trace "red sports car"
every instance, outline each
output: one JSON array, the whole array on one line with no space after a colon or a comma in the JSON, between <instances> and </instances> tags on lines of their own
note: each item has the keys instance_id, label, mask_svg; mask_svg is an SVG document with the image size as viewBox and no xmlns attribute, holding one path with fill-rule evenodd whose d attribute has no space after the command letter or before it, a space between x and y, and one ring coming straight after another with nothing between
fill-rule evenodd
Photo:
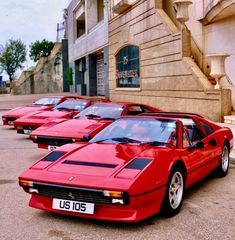
<instances>
[{"instance_id":1,"label":"red sports car","mask_svg":"<svg viewBox=\"0 0 235 240\"><path fill-rule=\"evenodd\" d=\"M31 194L30 206L36 208L48 211L88 218L117 221L139 221L161 211L168 216L172 216L178 213L183 202L184 190L204 177L213 170L221 177L227 174L229 166L229 153L233 146L233 138L231 130L217 125L197 115L189 114L165 114L146 116L123 117L110 124L87 143L67 144L48 154L19 176L19 183L27 193Z\"/></svg>"},{"instance_id":2,"label":"red sports car","mask_svg":"<svg viewBox=\"0 0 235 240\"><path fill-rule=\"evenodd\" d=\"M81 99L77 100L73 99L74 100L67 100L56 106L53 110L54 111L39 111L29 114L23 116L14 121L14 125L17 131L17 133L29 134L40 126L53 120L58 119L70 119L86 108L91 105L91 100Z\"/></svg>"},{"instance_id":3,"label":"red sports car","mask_svg":"<svg viewBox=\"0 0 235 240\"><path fill-rule=\"evenodd\" d=\"M68 120L66 119L59 119L50 122L38 128L32 132L30 136L33 141L38 144L38 148L45 148L53 151L56 147L63 145L67 143L80 142L83 138L85 136L89 138L93 137L95 135L105 127L111 123L117 118L124 115L136 115L142 113L159 111L159 109L154 108L150 106L142 104L130 103L107 102L105 103L98 103L91 106L84 110L80 113L73 119Z\"/></svg>"},{"instance_id":4,"label":"red sports car","mask_svg":"<svg viewBox=\"0 0 235 240\"><path fill-rule=\"evenodd\" d=\"M11 110L2 115L3 126L4 125L12 126L14 125L14 121L20 117L21 117L27 114L37 111L46 111L50 110L57 105L68 99L82 99L82 97L74 96L50 96L48 97L44 97L34 102L32 106L18 107Z\"/></svg>"}]
</instances>

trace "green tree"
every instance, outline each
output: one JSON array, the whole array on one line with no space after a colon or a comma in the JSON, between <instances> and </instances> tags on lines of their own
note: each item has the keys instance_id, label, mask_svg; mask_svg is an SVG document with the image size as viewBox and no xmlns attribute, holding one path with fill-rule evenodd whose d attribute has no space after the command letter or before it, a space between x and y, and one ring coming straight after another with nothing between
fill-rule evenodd
<instances>
[{"instance_id":1,"label":"green tree","mask_svg":"<svg viewBox=\"0 0 235 240\"><path fill-rule=\"evenodd\" d=\"M26 53L27 53L26 49L26 45L20 40L15 40L11 39L6 42L5 47L2 48L0 55L0 68L1 68L6 72L9 77L10 83L14 79L14 75L18 68L22 68L24 66L22 65L26 60Z\"/></svg>"},{"instance_id":2,"label":"green tree","mask_svg":"<svg viewBox=\"0 0 235 240\"><path fill-rule=\"evenodd\" d=\"M73 85L73 67L72 69L71 67L67 69L66 74L66 81L69 85Z\"/></svg>"},{"instance_id":3,"label":"green tree","mask_svg":"<svg viewBox=\"0 0 235 240\"><path fill-rule=\"evenodd\" d=\"M32 43L31 42L30 49L30 53L29 55L31 59L35 62L37 62L38 61L40 57L45 57L49 56L55 44L55 43L52 42L44 39L41 41L37 40L36 42Z\"/></svg>"}]
</instances>

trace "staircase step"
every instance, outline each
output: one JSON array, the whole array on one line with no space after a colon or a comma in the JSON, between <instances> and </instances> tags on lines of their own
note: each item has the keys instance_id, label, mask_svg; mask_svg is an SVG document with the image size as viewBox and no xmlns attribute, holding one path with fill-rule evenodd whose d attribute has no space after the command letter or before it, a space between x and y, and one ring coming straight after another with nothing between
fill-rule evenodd
<instances>
[{"instance_id":1,"label":"staircase step","mask_svg":"<svg viewBox=\"0 0 235 240\"><path fill-rule=\"evenodd\" d=\"M224 116L224 123L231 124L235 125L235 115L230 115L228 116Z\"/></svg>"}]
</instances>

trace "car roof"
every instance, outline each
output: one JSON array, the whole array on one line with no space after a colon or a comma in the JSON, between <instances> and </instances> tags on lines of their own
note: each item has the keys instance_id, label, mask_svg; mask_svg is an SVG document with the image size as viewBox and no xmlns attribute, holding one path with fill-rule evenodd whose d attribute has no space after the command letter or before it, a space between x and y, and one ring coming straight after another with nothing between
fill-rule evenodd
<instances>
[{"instance_id":1,"label":"car roof","mask_svg":"<svg viewBox=\"0 0 235 240\"><path fill-rule=\"evenodd\" d=\"M173 114L172 113L172 117L170 113L167 117L167 115L160 114L159 116L156 114L138 114L140 115L132 116L123 116L119 118L126 119L137 119L135 118L142 119L160 119L169 120L180 121L185 126L191 126L196 125L196 124L193 118L190 118L190 116L186 115L179 116L179 117ZM187 117L184 117L185 116Z\"/></svg>"},{"instance_id":2,"label":"car roof","mask_svg":"<svg viewBox=\"0 0 235 240\"><path fill-rule=\"evenodd\" d=\"M88 99L68 99L66 100L62 103L67 102L78 101L82 101L83 103L83 101L87 102L91 101Z\"/></svg>"},{"instance_id":3,"label":"car roof","mask_svg":"<svg viewBox=\"0 0 235 240\"><path fill-rule=\"evenodd\" d=\"M111 102L100 102L93 104L96 105L100 104L99 105L101 104L108 105L118 105L125 106L132 105L136 105L147 106L145 104L130 102L115 102L109 101Z\"/></svg>"},{"instance_id":4,"label":"car roof","mask_svg":"<svg viewBox=\"0 0 235 240\"><path fill-rule=\"evenodd\" d=\"M201 115L193 113L179 112L151 112L149 113L143 113L139 115L144 116L163 116L167 117L180 118L192 118L197 117L204 118Z\"/></svg>"}]
</instances>

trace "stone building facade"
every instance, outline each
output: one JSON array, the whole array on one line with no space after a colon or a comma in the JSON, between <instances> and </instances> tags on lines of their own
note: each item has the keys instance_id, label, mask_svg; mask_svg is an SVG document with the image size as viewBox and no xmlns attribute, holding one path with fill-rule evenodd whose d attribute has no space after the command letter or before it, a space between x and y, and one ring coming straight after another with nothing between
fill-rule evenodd
<instances>
[{"instance_id":1,"label":"stone building facade","mask_svg":"<svg viewBox=\"0 0 235 240\"><path fill-rule=\"evenodd\" d=\"M68 51L69 64L73 71L73 85L70 90L79 94L79 95L96 96L108 96L108 22L108 18L106 1L100 0L72 0L67 9L67 19Z\"/></svg>"},{"instance_id":2,"label":"stone building facade","mask_svg":"<svg viewBox=\"0 0 235 240\"><path fill-rule=\"evenodd\" d=\"M116 101L129 101L146 103L160 108L167 111L181 111L198 113L210 119L217 121L222 121L223 116L231 113L231 89L216 89L208 79L210 67L209 63L202 66L197 58L198 54L193 55L193 51L192 36L197 33L194 27L194 23L188 22L188 26L179 22L175 17L176 11L172 1L150 0L110 0L109 25L109 83L110 99ZM192 35L190 25L195 31ZM195 1L195 6L196 4L201 1Z\"/></svg>"},{"instance_id":3,"label":"stone building facade","mask_svg":"<svg viewBox=\"0 0 235 240\"><path fill-rule=\"evenodd\" d=\"M193 41L193 48L197 59L198 64L207 75L210 71L211 63L210 58L208 58L208 55L215 54L229 54L225 60L225 76L221 80L222 89L223 88L232 90L232 105L234 110L235 108L235 45L234 41L235 37L235 0L192 0L192 3L189 7L189 20L186 24L191 33ZM195 46L195 45L197 46L197 51Z\"/></svg>"},{"instance_id":4,"label":"stone building facade","mask_svg":"<svg viewBox=\"0 0 235 240\"><path fill-rule=\"evenodd\" d=\"M63 92L62 64L61 47L61 43L56 43L49 57L41 57L32 71L23 71L20 76L18 80L14 81L13 80L12 93L16 95L19 94L50 93L54 93Z\"/></svg>"}]
</instances>

